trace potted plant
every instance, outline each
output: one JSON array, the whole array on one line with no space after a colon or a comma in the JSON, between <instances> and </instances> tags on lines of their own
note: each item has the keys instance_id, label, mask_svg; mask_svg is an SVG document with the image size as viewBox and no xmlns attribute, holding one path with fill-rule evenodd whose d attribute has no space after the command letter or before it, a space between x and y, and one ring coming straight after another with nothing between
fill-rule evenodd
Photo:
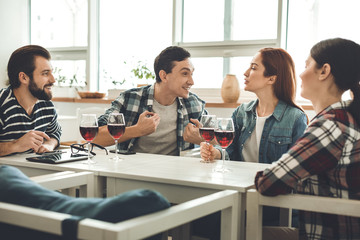
<instances>
[{"instance_id":1,"label":"potted plant","mask_svg":"<svg viewBox=\"0 0 360 240\"><path fill-rule=\"evenodd\" d=\"M55 86L54 89L54 97L66 97L73 98L77 96L78 89L79 91L85 87L82 87L88 84L84 81L79 81L76 73L72 75L73 76L69 78L62 73L62 69L57 67L55 67L53 73L56 80Z\"/></svg>"},{"instance_id":2,"label":"potted plant","mask_svg":"<svg viewBox=\"0 0 360 240\"><path fill-rule=\"evenodd\" d=\"M137 66L131 70L131 71L136 79L141 81L137 85L138 87L146 85L153 83L150 81L155 79L155 74L147 67L146 63L142 62L143 61L138 61L137 64Z\"/></svg>"},{"instance_id":3,"label":"potted plant","mask_svg":"<svg viewBox=\"0 0 360 240\"><path fill-rule=\"evenodd\" d=\"M108 98L111 99L115 99L120 93L123 89L119 89L125 84L123 83L127 82L127 87L135 86L135 83L137 83L136 86L138 87L146 85L151 84L155 78L155 74L148 68L146 63L142 61L137 61L135 67L130 70L131 75L129 77L132 81L128 81L125 77L121 80L115 80L106 72L108 71L103 70L103 79L107 82L111 82L114 87L114 89L108 89ZM126 61L123 61L124 65L128 65Z\"/></svg>"},{"instance_id":4,"label":"potted plant","mask_svg":"<svg viewBox=\"0 0 360 240\"><path fill-rule=\"evenodd\" d=\"M107 70L103 69L103 74L102 79L103 79L105 83L111 83L113 86L113 88L109 88L108 91L108 98L110 99L114 99L119 95L122 90L121 87L126 81L126 80L124 77L122 80L118 80L114 79L113 78L110 74L108 74ZM126 64L125 60L124 63L125 64Z\"/></svg>"}]
</instances>

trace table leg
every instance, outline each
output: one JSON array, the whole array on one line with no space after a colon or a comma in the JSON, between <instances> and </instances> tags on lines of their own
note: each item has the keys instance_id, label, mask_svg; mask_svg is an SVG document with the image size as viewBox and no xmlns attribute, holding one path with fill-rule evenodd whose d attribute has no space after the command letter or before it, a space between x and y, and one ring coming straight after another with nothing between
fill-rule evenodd
<instances>
[{"instance_id":1,"label":"table leg","mask_svg":"<svg viewBox=\"0 0 360 240\"><path fill-rule=\"evenodd\" d=\"M246 227L245 226L246 202L246 192L244 193L239 193L238 209L239 213L238 229L237 235L240 240L245 240L245 231Z\"/></svg>"}]
</instances>

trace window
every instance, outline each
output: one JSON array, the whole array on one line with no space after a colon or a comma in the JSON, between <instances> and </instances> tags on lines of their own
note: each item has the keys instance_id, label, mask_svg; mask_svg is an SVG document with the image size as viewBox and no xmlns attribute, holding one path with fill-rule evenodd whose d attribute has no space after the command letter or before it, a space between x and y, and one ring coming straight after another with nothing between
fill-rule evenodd
<instances>
[{"instance_id":1,"label":"window","mask_svg":"<svg viewBox=\"0 0 360 240\"><path fill-rule=\"evenodd\" d=\"M216 1L200 0L195 1L191 0L184 0L183 15L183 34L180 42L184 43L193 42L214 42L229 41L277 39L278 15L278 0L239 0L235 1L223 0ZM265 22L263 16L267 16Z\"/></svg>"},{"instance_id":2,"label":"window","mask_svg":"<svg viewBox=\"0 0 360 240\"><path fill-rule=\"evenodd\" d=\"M70 1L62 0L51 1L45 0L31 0L31 39L33 43L46 46L47 48L62 47L87 46L87 0L74 0Z\"/></svg>"},{"instance_id":3,"label":"window","mask_svg":"<svg viewBox=\"0 0 360 240\"><path fill-rule=\"evenodd\" d=\"M41 45L47 48L51 52L53 61L52 62L53 66L56 70L54 74L58 78L60 77L68 79L60 85L85 86L86 78L87 43L88 15L88 11L87 0L58 0L54 1L42 0L31 0L31 43ZM72 83L70 82L76 79L76 82Z\"/></svg>"},{"instance_id":4,"label":"window","mask_svg":"<svg viewBox=\"0 0 360 240\"><path fill-rule=\"evenodd\" d=\"M263 47L282 47L288 50L295 62L297 74L302 73L304 62L312 45L321 40L332 37L348 38L360 43L360 32L356 31L360 18L357 12L360 7L360 0L310 0L306 1L286 0L219 0L215 1L201 0L158 0L154 1L144 0L52 0L31 0L31 43L40 44L50 49L55 67L67 69L61 72L71 76L75 74L80 82L87 81L89 90L105 91L109 88L130 88L140 83L131 71L140 64L153 71L153 59L166 47L172 45L182 46L191 52L194 66L194 88L219 89L226 74L236 74L241 87L243 87L243 72L247 69L254 54ZM112 82L121 82L125 79L124 84L115 86Z\"/></svg>"},{"instance_id":5,"label":"window","mask_svg":"<svg viewBox=\"0 0 360 240\"><path fill-rule=\"evenodd\" d=\"M207 58L192 58L192 62L195 68L194 74L193 76L194 80L194 84L193 88L220 88L224 77L223 74L223 70L222 65L223 67L224 58L220 57L209 57ZM229 73L235 74L237 76L240 86L240 88L244 88L243 74L247 68L248 68L252 58L252 55L247 57L235 57L229 58Z\"/></svg>"},{"instance_id":6,"label":"window","mask_svg":"<svg viewBox=\"0 0 360 240\"><path fill-rule=\"evenodd\" d=\"M356 0L321 0L303 1L289 0L288 24L287 45L287 49L295 61L297 76L304 70L305 61L309 54L312 46L316 43L325 39L338 37L350 39L360 44L360 32L356 30L360 19L358 12L360 8L360 1ZM298 87L298 100L305 100L299 95L300 87ZM298 83L302 80L298 77ZM349 97L348 93L345 97Z\"/></svg>"},{"instance_id":7,"label":"window","mask_svg":"<svg viewBox=\"0 0 360 240\"><path fill-rule=\"evenodd\" d=\"M175 19L175 44L184 47L190 51L192 55L195 68L194 78L195 88L220 88L225 75L229 73L237 75L241 87L243 87L243 81L241 81L243 73L248 67L253 55L261 48L267 46L280 47L280 42L281 24L279 10L282 6L282 1L274 0L256 0L252 1L242 0L235 1L231 0L214 1L200 0L195 1L189 0L178 1L176 11L177 15ZM267 16L265 22L263 16Z\"/></svg>"},{"instance_id":8,"label":"window","mask_svg":"<svg viewBox=\"0 0 360 240\"><path fill-rule=\"evenodd\" d=\"M133 87L142 82L137 79L131 71L139 65L146 66L149 70L153 71L153 63L156 56L165 48L172 45L172 1L166 0L148 1L150 0L133 0L129 1L109 0L101 0L100 3L100 65L99 78L101 83L99 87L101 91L106 91L107 89L117 87L123 89ZM114 85L112 81L120 82L125 81L122 85Z\"/></svg>"},{"instance_id":9,"label":"window","mask_svg":"<svg viewBox=\"0 0 360 240\"><path fill-rule=\"evenodd\" d=\"M31 0L31 43L40 44L50 49L53 57L53 64L58 68L66 68L70 79L75 73L81 81L91 78L97 80L88 81L89 88L104 91L115 86L112 82L125 82L119 87L126 88L136 86L137 80L131 72L139 63L152 70L154 58L162 49L173 44L185 47L191 52L196 70L195 75L197 79L195 87L220 88L223 77L228 73L236 73L247 67L249 59L261 46L278 46L280 42L279 35L278 9L280 0L267 0L241 1L223 0L209 2L205 0L192 1L188 0L159 0L155 1L141 0L126 1L122 0L56 0L52 1L42 0ZM271 11L265 25L260 19L252 19L252 11L256 11L261 15ZM256 25L257 31L253 31L252 23ZM200 11L206 6L206 11Z\"/></svg>"}]
</instances>

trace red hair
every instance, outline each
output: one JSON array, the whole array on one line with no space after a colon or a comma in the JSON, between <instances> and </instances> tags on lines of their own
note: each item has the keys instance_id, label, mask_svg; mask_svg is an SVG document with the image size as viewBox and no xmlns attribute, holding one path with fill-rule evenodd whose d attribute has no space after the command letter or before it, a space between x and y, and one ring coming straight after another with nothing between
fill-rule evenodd
<instances>
[{"instance_id":1,"label":"red hair","mask_svg":"<svg viewBox=\"0 0 360 240\"><path fill-rule=\"evenodd\" d=\"M297 83L296 78L295 69L295 65L291 57L284 49L278 48L264 48L259 51L262 58L262 63L265 68L264 75L265 77L276 76L276 80L273 86L274 92L276 97L291 106L298 108L304 112L304 110L299 106L295 104L295 99Z\"/></svg>"}]
</instances>

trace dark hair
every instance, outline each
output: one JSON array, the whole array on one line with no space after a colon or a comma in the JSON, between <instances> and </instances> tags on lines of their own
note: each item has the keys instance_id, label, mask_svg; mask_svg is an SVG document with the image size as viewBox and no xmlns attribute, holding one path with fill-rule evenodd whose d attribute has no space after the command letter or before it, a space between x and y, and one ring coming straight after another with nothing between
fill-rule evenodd
<instances>
[{"instance_id":1,"label":"dark hair","mask_svg":"<svg viewBox=\"0 0 360 240\"><path fill-rule=\"evenodd\" d=\"M339 89L345 91L349 89L353 92L354 98L347 110L351 113L358 125L360 125L360 87L359 83L360 79L360 45L350 40L339 38L334 38L321 41L313 46L310 52L311 57L316 61L318 68L321 68L326 63L330 65L331 73L333 75L335 83Z\"/></svg>"},{"instance_id":2,"label":"dark hair","mask_svg":"<svg viewBox=\"0 0 360 240\"><path fill-rule=\"evenodd\" d=\"M161 82L161 80L159 74L160 70L164 70L167 73L171 73L172 69L174 66L174 61L182 61L191 57L190 53L186 50L183 48L176 46L170 46L165 49L155 58L154 65L154 69L156 77L156 82Z\"/></svg>"},{"instance_id":3,"label":"dark hair","mask_svg":"<svg viewBox=\"0 0 360 240\"><path fill-rule=\"evenodd\" d=\"M261 55L262 59L262 63L265 68L264 75L265 77L276 76L276 80L274 84L274 91L275 95L278 99L283 101L289 105L298 108L304 112L304 110L299 106L295 104L296 88L297 84L295 70L295 65L291 57L284 49L278 48L264 48L259 51Z\"/></svg>"},{"instance_id":4,"label":"dark hair","mask_svg":"<svg viewBox=\"0 0 360 240\"><path fill-rule=\"evenodd\" d=\"M31 78L35 69L35 56L40 56L50 60L51 57L49 52L44 48L40 46L36 45L28 45L20 48L14 51L10 57L7 68L8 75L9 79L9 83L12 89L16 89L16 88L20 87L19 74L21 72L23 72Z\"/></svg>"}]
</instances>

